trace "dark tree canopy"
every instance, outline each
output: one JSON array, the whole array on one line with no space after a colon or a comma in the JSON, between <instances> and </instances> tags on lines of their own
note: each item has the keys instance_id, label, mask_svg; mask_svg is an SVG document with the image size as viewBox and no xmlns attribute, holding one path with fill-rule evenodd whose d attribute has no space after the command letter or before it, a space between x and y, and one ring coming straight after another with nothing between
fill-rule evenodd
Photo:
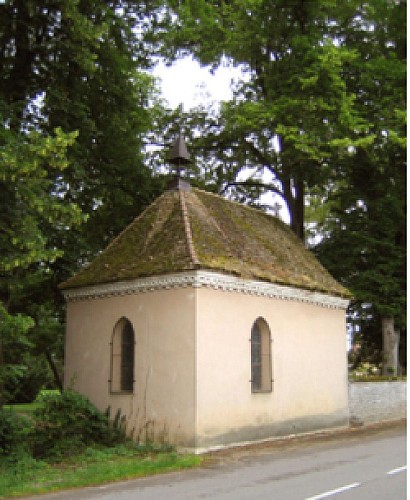
<instances>
[{"instance_id":1,"label":"dark tree canopy","mask_svg":"<svg viewBox=\"0 0 410 500\"><path fill-rule=\"evenodd\" d=\"M391 2L375 1L361 5L360 23L353 19L345 25L345 43L361 56L349 66L346 78L350 90L355 93L361 116L365 117L374 140L371 145L355 148L340 166L337 188L332 194L333 212L325 224L325 237L317 249L319 256L330 271L351 289L357 299L351 307L363 323L364 340L370 344L380 337L380 318L393 318L396 327L405 333L406 325L406 206L407 165L406 154L406 2L400 1Z\"/></svg>"},{"instance_id":2,"label":"dark tree canopy","mask_svg":"<svg viewBox=\"0 0 410 500\"><path fill-rule=\"evenodd\" d=\"M327 1L307 2L301 0L290 2L279 0L274 2L260 1L200 2L169 2L179 16L175 29L169 32L169 55L190 52L203 63L216 65L225 59L236 65L242 66L247 78L236 88L233 100L222 105L221 112L206 124L204 146L208 152L218 158L213 170L213 179L225 186L234 186L242 191L257 188L255 195L268 190L281 197L290 213L291 225L296 234L303 238L305 190L324 184L335 167L334 160L349 145L372 141L371 135L366 137L367 125L358 114L353 93L349 91L344 75L345 69L358 55L337 41L335 32L340 20L340 11ZM254 169L253 176L242 179L241 175L249 168ZM350 6L350 15L354 14L354 8Z\"/></svg>"},{"instance_id":3,"label":"dark tree canopy","mask_svg":"<svg viewBox=\"0 0 410 500\"><path fill-rule=\"evenodd\" d=\"M188 1L180 2L169 0L168 4L177 16L163 51L171 58L190 53L201 62L216 67L224 61L242 67L245 77L234 90L234 98L209 115L197 113L192 119L202 134L194 143L204 158L204 180L221 191L229 190L241 201L257 203L262 193L269 191L280 196L289 210L292 229L302 238L307 203L309 220L320 232L316 235L317 253L329 270L356 294L352 307L362 318L363 331L372 322L372 337L380 335L380 325L373 318L393 317L400 328L405 328L406 273L406 2L402 0L346 1L340 2L293 0Z\"/></svg>"},{"instance_id":4,"label":"dark tree canopy","mask_svg":"<svg viewBox=\"0 0 410 500\"><path fill-rule=\"evenodd\" d=\"M158 190L157 182L144 161L144 136L152 127L151 100L156 99L152 78L144 71L149 67L150 43L143 40L144 29L157 21L156 2L99 1L95 0L7 0L0 4L0 84L1 145L5 152L1 166L5 190L3 219L6 235L14 234L14 238L2 242L2 254L17 264L11 268L2 267L1 310L11 326L5 357L12 365L16 357L13 353L23 352L22 341L26 340L24 351L44 355L55 375L62 352L63 315L61 294L57 291L57 285L97 252L152 200ZM81 226L69 223L61 214L75 209L79 223L79 211L83 213ZM11 335L13 328L20 334Z\"/></svg>"},{"instance_id":5,"label":"dark tree canopy","mask_svg":"<svg viewBox=\"0 0 410 500\"><path fill-rule=\"evenodd\" d=\"M362 330L377 338L379 318L392 317L399 328L405 327L406 193L406 2L402 0L269 0L152 0L146 1L102 0L6 0L0 6L0 184L2 188L0 250L0 394L5 384L12 393L22 378L45 381L44 372L51 369L57 381L62 357L63 303L56 286L97 253L156 197L164 185L154 162L150 163L145 148L148 137L171 137L181 123L191 130L190 153L199 160L189 170L195 184L220 193L227 193L242 202L261 205L260 195L270 192L280 197L289 212L292 230L303 239L306 222L306 205L311 229L316 231L316 253L329 270L356 295L351 311L364 317ZM233 98L209 114L205 108L183 116L180 110L166 110L158 99L152 78L147 73L153 55L161 54L169 61L188 53L213 69L224 63L242 67L244 78L235 86ZM46 360L46 364L29 363L32 358Z\"/></svg>"}]
</instances>

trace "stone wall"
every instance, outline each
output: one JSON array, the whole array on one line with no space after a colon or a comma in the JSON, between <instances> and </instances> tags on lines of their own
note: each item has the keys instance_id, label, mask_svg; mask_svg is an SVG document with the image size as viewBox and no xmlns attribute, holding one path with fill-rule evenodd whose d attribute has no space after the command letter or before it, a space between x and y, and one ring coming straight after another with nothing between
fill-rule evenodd
<instances>
[{"instance_id":1,"label":"stone wall","mask_svg":"<svg viewBox=\"0 0 410 500\"><path fill-rule=\"evenodd\" d=\"M406 401L407 385L406 381L392 381L390 382L354 382L349 384L349 401L350 419L352 424L366 424L390 420L402 419L406 417Z\"/></svg>"}]
</instances>

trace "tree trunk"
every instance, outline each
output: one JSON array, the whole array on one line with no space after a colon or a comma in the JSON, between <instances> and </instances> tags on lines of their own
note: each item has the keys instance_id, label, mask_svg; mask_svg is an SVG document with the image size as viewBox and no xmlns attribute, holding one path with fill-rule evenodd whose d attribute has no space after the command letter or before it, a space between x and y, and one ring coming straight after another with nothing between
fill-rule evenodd
<instances>
[{"instance_id":1,"label":"tree trunk","mask_svg":"<svg viewBox=\"0 0 410 500\"><path fill-rule=\"evenodd\" d=\"M304 180L296 180L295 184L295 188L294 203L293 205L294 209L291 215L291 228L296 235L304 242Z\"/></svg>"},{"instance_id":2,"label":"tree trunk","mask_svg":"<svg viewBox=\"0 0 410 500\"><path fill-rule=\"evenodd\" d=\"M58 371L56 364L55 364L49 351L46 348L45 353L45 355L48 363L53 373L55 382L60 392L63 392L63 387L62 380Z\"/></svg>"},{"instance_id":3,"label":"tree trunk","mask_svg":"<svg viewBox=\"0 0 410 500\"><path fill-rule=\"evenodd\" d=\"M4 367L3 346L2 339L0 333L0 409L3 407L4 403L4 380L3 375Z\"/></svg>"},{"instance_id":4,"label":"tree trunk","mask_svg":"<svg viewBox=\"0 0 410 500\"><path fill-rule=\"evenodd\" d=\"M383 362L382 366L383 370L383 375L389 375L396 376L398 373L398 357L399 349L400 331L394 327L394 317L382 317L381 321L382 323L383 347Z\"/></svg>"}]
</instances>

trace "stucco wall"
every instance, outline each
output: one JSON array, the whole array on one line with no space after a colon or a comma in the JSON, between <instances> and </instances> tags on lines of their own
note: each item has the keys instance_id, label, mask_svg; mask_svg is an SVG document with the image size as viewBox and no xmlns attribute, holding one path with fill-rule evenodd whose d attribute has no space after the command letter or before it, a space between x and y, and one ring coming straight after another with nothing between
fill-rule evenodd
<instances>
[{"instance_id":1,"label":"stucco wall","mask_svg":"<svg viewBox=\"0 0 410 500\"><path fill-rule=\"evenodd\" d=\"M198 292L197 343L197 444L199 448L307 431L316 429L347 425L348 419L348 398L345 332L345 311L315 305L211 289L201 288ZM259 317L263 317L271 329L273 389L271 393L252 393L250 385L251 372L250 361L250 335L253 322Z\"/></svg>"},{"instance_id":2,"label":"stucco wall","mask_svg":"<svg viewBox=\"0 0 410 500\"><path fill-rule=\"evenodd\" d=\"M109 287L79 293L68 301L67 318L65 384L86 395L102 410L110 407L113 416L119 408L127 418L127 429L135 438L164 440L182 447L197 449L346 425L349 418L346 351L345 346L345 311L327 300L328 307L322 306L321 298L312 300L308 292L289 294L289 301L281 296L287 290L277 290L278 296L269 296L264 288L251 282L250 293L244 291L242 280L223 282L223 289L215 285L214 276L205 276L199 285L191 276L178 275L165 280L139 286L138 282L118 286L118 295ZM110 369L110 344L115 325L122 316L131 320L136 337L134 394L111 394L109 389ZM269 327L271 336L273 391L268 393L252 393L251 386L250 338L252 325L259 318L263 318ZM177 286L170 286L172 279Z\"/></svg>"},{"instance_id":3,"label":"stucco wall","mask_svg":"<svg viewBox=\"0 0 410 500\"><path fill-rule=\"evenodd\" d=\"M96 406L103 410L110 406L113 417L119 408L122 414L126 415L128 432L137 437L174 442L187 446L194 446L195 422L194 326L195 322L195 291L191 288L171 290L165 290L136 294L69 302L67 309L67 320L65 366L65 385L85 394ZM134 328L136 341L134 394L110 394L109 386L110 372L110 344L115 324L123 316L130 320Z\"/></svg>"},{"instance_id":4,"label":"stucco wall","mask_svg":"<svg viewBox=\"0 0 410 500\"><path fill-rule=\"evenodd\" d=\"M364 424L404 418L406 417L407 385L406 381L395 381L389 382L358 382L349 384L349 402L350 416L353 420Z\"/></svg>"}]
</instances>

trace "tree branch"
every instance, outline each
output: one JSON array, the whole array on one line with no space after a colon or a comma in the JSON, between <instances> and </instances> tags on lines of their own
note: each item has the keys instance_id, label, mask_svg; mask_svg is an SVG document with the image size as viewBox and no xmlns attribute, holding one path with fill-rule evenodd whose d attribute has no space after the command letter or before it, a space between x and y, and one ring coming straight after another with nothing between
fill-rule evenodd
<instances>
[{"instance_id":1,"label":"tree branch","mask_svg":"<svg viewBox=\"0 0 410 500\"><path fill-rule=\"evenodd\" d=\"M226 187L236 186L251 187L257 187L265 189L273 192L278 195L286 202L283 192L272 184L263 183L263 182L247 180L248 181L237 181L227 182Z\"/></svg>"}]
</instances>

